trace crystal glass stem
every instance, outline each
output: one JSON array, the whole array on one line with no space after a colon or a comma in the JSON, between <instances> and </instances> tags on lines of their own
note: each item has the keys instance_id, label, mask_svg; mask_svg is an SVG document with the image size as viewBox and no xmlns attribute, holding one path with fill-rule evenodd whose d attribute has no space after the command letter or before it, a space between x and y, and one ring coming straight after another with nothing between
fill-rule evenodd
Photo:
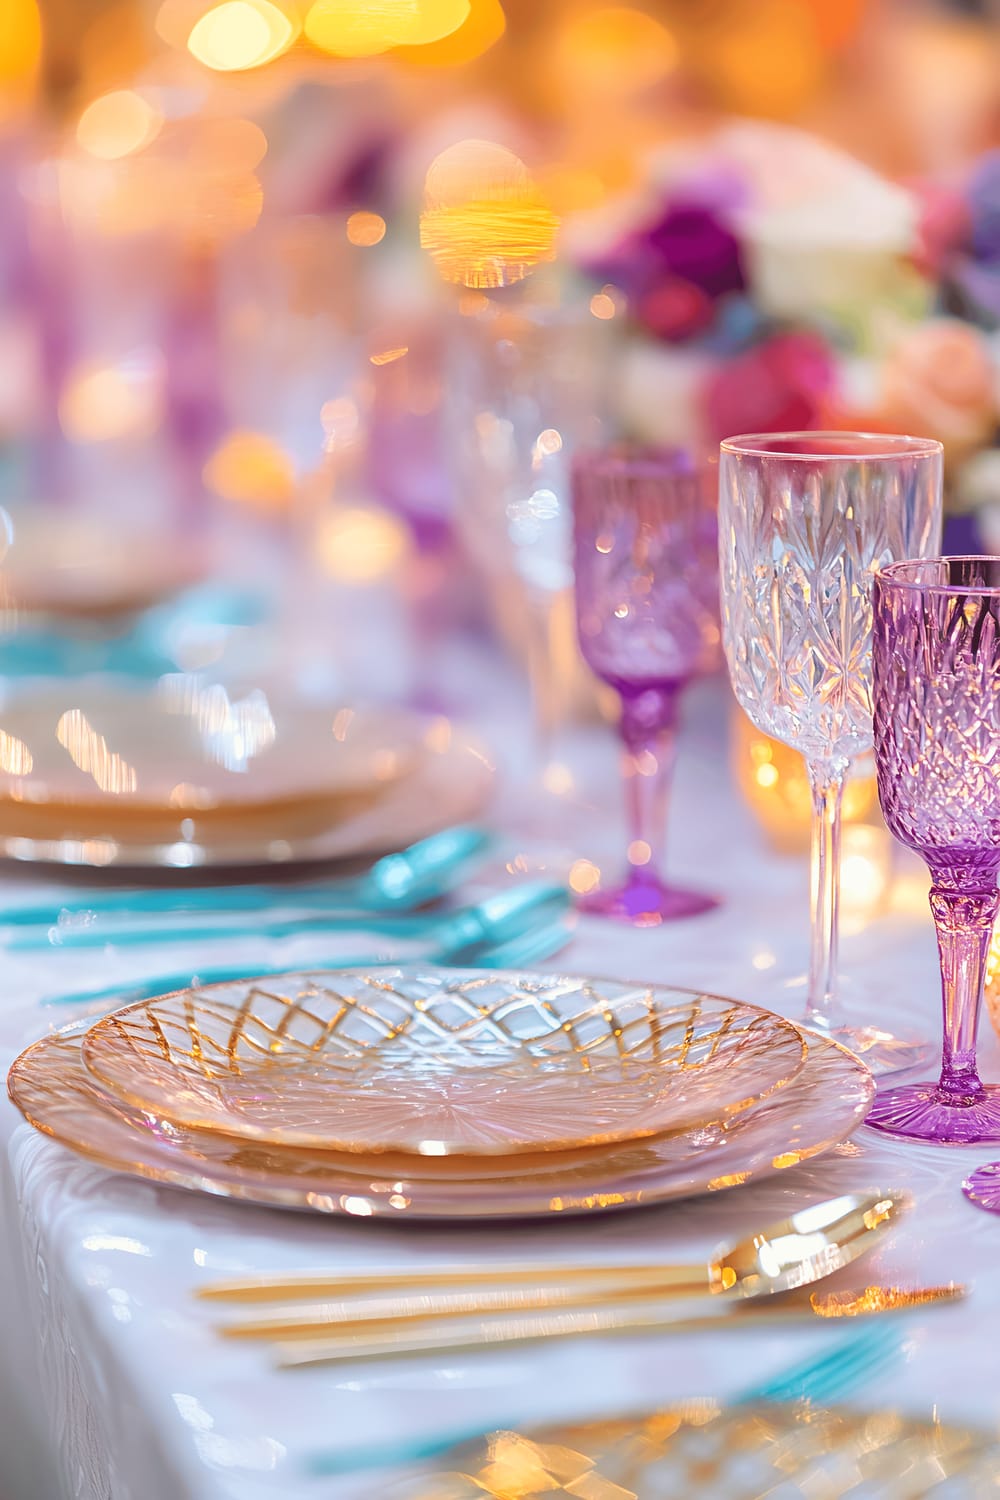
<instances>
[{"instance_id":1,"label":"crystal glass stem","mask_svg":"<svg viewBox=\"0 0 1000 1500\"><path fill-rule=\"evenodd\" d=\"M812 916L806 1022L829 1030L835 1018L839 916L842 804L845 779L849 763L844 759L809 764L809 774L813 803L811 849L811 890Z\"/></svg>"},{"instance_id":2,"label":"crystal glass stem","mask_svg":"<svg viewBox=\"0 0 1000 1500\"><path fill-rule=\"evenodd\" d=\"M933 884L930 894L941 964L944 1029L941 1076L937 1087L943 1103L971 1103L986 1095L976 1067L976 1040L980 1008L982 1004L987 957L1000 898L997 888L969 892L958 888L958 880L952 885Z\"/></svg>"},{"instance_id":3,"label":"crystal glass stem","mask_svg":"<svg viewBox=\"0 0 1000 1500\"><path fill-rule=\"evenodd\" d=\"M628 886L633 887L659 885L661 878L660 867L674 763L679 683L670 683L658 688L621 688L622 706L620 732L623 744L623 774L630 842L628 852Z\"/></svg>"}]
</instances>

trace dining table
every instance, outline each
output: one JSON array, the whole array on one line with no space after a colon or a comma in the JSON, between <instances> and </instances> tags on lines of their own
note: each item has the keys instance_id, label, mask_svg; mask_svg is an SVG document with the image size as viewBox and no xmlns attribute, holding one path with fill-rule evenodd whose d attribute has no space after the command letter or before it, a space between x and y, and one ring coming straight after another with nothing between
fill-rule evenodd
<instances>
[{"instance_id":1,"label":"dining table","mask_svg":"<svg viewBox=\"0 0 1000 1500\"><path fill-rule=\"evenodd\" d=\"M856 1406L995 1428L1000 1420L995 1334L1000 1308L1000 1221L963 1198L961 1182L992 1151L897 1142L864 1129L815 1159L784 1165L741 1186L658 1206L511 1221L397 1222L362 1215L282 1212L110 1172L30 1128L6 1098L0 1106L0 1329L0 1497L4 1500L346 1500L386 1496L424 1454L476 1432L645 1411L696 1398L732 1402L846 1336L841 1324L754 1323L692 1332L618 1333L478 1350L281 1370L265 1344L225 1340L216 1332L217 1309L194 1294L209 1281L268 1272L412 1271L457 1263L486 1269L514 1261L625 1263L706 1259L716 1246L818 1201L870 1187L909 1193L913 1204L866 1260L839 1274L834 1286L964 1284L964 1300L897 1313L882 1323L888 1361L846 1397ZM807 855L775 852L737 787L731 748L732 701L727 683L717 676L693 688L685 705L670 820L669 871L720 898L714 911L643 930L597 916L579 916L566 946L539 966L564 973L657 981L746 1000L801 1018L808 951ZM497 766L497 793L484 815L495 841L460 893L462 900L539 875L563 879L578 859L612 872L625 844L613 735L596 717L563 729L554 748L559 774L541 779L526 747L526 711L517 680L491 661L489 702L469 696L458 709L489 745ZM855 1016L940 1039L940 994L936 948L922 869L900 853L885 902L847 918L839 955L845 993ZM210 962L232 955L234 940L219 938L185 954L153 944L5 953L0 1052L5 1071L20 1050L50 1030L95 1011L66 997L93 988ZM0 876L0 912L25 901L61 903L100 883L11 865ZM279 938L242 935L239 960L305 968L331 952L321 933ZM986 1015L981 1024L983 1073L1000 1079L1000 1051Z\"/></svg>"}]
</instances>

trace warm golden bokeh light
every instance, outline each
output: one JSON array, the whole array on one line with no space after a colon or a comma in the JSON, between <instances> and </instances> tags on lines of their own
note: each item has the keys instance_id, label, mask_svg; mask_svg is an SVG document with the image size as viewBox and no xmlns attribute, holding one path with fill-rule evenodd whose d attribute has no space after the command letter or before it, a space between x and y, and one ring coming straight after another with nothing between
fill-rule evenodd
<instances>
[{"instance_id":1,"label":"warm golden bokeh light","mask_svg":"<svg viewBox=\"0 0 1000 1500\"><path fill-rule=\"evenodd\" d=\"M29 774L33 768L33 759L30 749L20 738L0 729L0 770L9 775L20 776Z\"/></svg>"},{"instance_id":2,"label":"warm golden bokeh light","mask_svg":"<svg viewBox=\"0 0 1000 1500\"><path fill-rule=\"evenodd\" d=\"M349 508L333 512L322 521L318 530L316 548L321 565L328 575L342 582L357 584L371 583L390 574L404 558L408 544L406 532L401 522L386 512L359 508Z\"/></svg>"},{"instance_id":3,"label":"warm golden bokeh light","mask_svg":"<svg viewBox=\"0 0 1000 1500\"><path fill-rule=\"evenodd\" d=\"M34 0L3 0L0 4L0 120L30 97L41 60L42 34L38 7Z\"/></svg>"},{"instance_id":4,"label":"warm golden bokeh light","mask_svg":"<svg viewBox=\"0 0 1000 1500\"><path fill-rule=\"evenodd\" d=\"M572 891L580 896L596 890L599 886L601 873L599 867L589 860L583 858L574 862L569 873L569 884Z\"/></svg>"},{"instance_id":5,"label":"warm golden bokeh light","mask_svg":"<svg viewBox=\"0 0 1000 1500\"><path fill-rule=\"evenodd\" d=\"M448 148L432 162L425 180L425 205L421 218L421 245L429 252L444 280L478 289L498 287L520 281L539 264L554 259L559 222L524 163L513 152L494 142L467 139Z\"/></svg>"},{"instance_id":6,"label":"warm golden bokeh light","mask_svg":"<svg viewBox=\"0 0 1000 1500\"><path fill-rule=\"evenodd\" d=\"M162 415L162 371L155 358L140 355L108 366L95 361L80 365L70 375L61 394L58 407L60 423L67 437L79 443L95 443L147 436L157 428Z\"/></svg>"},{"instance_id":7,"label":"warm golden bokeh light","mask_svg":"<svg viewBox=\"0 0 1000 1500\"><path fill-rule=\"evenodd\" d=\"M320 51L343 58L359 58L376 56L398 46L422 46L439 41L457 31L470 16L470 0L315 0L305 18L304 31L307 38Z\"/></svg>"},{"instance_id":8,"label":"warm golden bokeh light","mask_svg":"<svg viewBox=\"0 0 1000 1500\"><path fill-rule=\"evenodd\" d=\"M436 42L427 42L419 46L400 46L394 50L394 55L412 65L420 67L456 67L471 61L488 51L505 33L506 19L499 0L470 0L467 17L463 23L449 35Z\"/></svg>"},{"instance_id":9,"label":"warm golden bokeh light","mask_svg":"<svg viewBox=\"0 0 1000 1500\"><path fill-rule=\"evenodd\" d=\"M662 23L646 12L626 7L609 7L576 14L571 10L559 38L557 50L557 74L560 84L580 92L636 94L656 84L676 67L679 56L678 42Z\"/></svg>"},{"instance_id":10,"label":"warm golden bokeh light","mask_svg":"<svg viewBox=\"0 0 1000 1500\"><path fill-rule=\"evenodd\" d=\"M821 90L826 63L814 16L801 0L730 0L723 13L692 11L687 56L721 108L731 112L780 119L793 119Z\"/></svg>"},{"instance_id":11,"label":"warm golden bokeh light","mask_svg":"<svg viewBox=\"0 0 1000 1500\"><path fill-rule=\"evenodd\" d=\"M385 221L377 212L357 211L349 216L346 226L346 235L351 244L364 247L370 247L376 245L384 238L387 226Z\"/></svg>"},{"instance_id":12,"label":"warm golden bokeh light","mask_svg":"<svg viewBox=\"0 0 1000 1500\"><path fill-rule=\"evenodd\" d=\"M409 352L406 345L373 353L369 357L371 364L378 367L390 364L402 358Z\"/></svg>"},{"instance_id":13,"label":"warm golden bokeh light","mask_svg":"<svg viewBox=\"0 0 1000 1500\"><path fill-rule=\"evenodd\" d=\"M292 460L276 441L263 434L250 431L236 431L229 434L209 459L203 471L203 478L208 490L224 499L263 509L284 510L290 502L294 491L295 475Z\"/></svg>"},{"instance_id":14,"label":"warm golden bokeh light","mask_svg":"<svg viewBox=\"0 0 1000 1500\"><path fill-rule=\"evenodd\" d=\"M100 96L83 111L77 126L77 140L80 146L93 156L108 160L117 159L140 150L154 140L163 125L162 116L150 101L133 90L119 90Z\"/></svg>"},{"instance_id":15,"label":"warm golden bokeh light","mask_svg":"<svg viewBox=\"0 0 1000 1500\"><path fill-rule=\"evenodd\" d=\"M296 28L289 16L268 0L225 0L198 19L187 39L188 49L197 60L215 71L244 71L261 66L281 55L295 40Z\"/></svg>"},{"instance_id":16,"label":"warm golden bokeh light","mask_svg":"<svg viewBox=\"0 0 1000 1500\"><path fill-rule=\"evenodd\" d=\"M137 772L121 756L111 750L103 736L93 728L81 710L73 709L63 714L57 724L56 735L58 741L67 751L76 766L91 776L100 790L113 795L134 793L138 784Z\"/></svg>"}]
</instances>

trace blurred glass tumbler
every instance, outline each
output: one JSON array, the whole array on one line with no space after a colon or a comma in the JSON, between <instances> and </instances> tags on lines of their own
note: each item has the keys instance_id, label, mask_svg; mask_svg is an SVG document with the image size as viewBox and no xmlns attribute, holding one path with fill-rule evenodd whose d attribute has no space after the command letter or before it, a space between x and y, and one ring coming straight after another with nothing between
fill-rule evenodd
<instances>
[{"instance_id":1,"label":"blurred glass tumbler","mask_svg":"<svg viewBox=\"0 0 1000 1500\"><path fill-rule=\"evenodd\" d=\"M628 874L621 887L590 892L581 899L582 908L647 926L707 911L717 904L713 897L664 884L659 871L659 852L665 823L680 692L691 679L712 669L719 656L716 501L713 479L684 452L620 449L577 454L572 473L577 624L582 654L593 671L620 694L624 777L629 821Z\"/></svg>"},{"instance_id":2,"label":"blurred glass tumbler","mask_svg":"<svg viewBox=\"0 0 1000 1500\"><path fill-rule=\"evenodd\" d=\"M604 441L610 358L610 330L584 306L512 303L481 297L457 322L452 347L448 435L454 476L456 524L493 597L493 606L501 627L516 640L528 663L536 729L543 757L578 685L572 679L579 665L572 628L572 595L570 469L573 452Z\"/></svg>"},{"instance_id":3,"label":"blurred glass tumbler","mask_svg":"<svg viewBox=\"0 0 1000 1500\"><path fill-rule=\"evenodd\" d=\"M944 1029L941 1077L937 1083L921 1083L880 1091L866 1123L891 1135L945 1143L1000 1142L1000 1086L983 1086L976 1067L976 1039L989 948L1000 897L996 885L1000 866L1000 558L968 557L905 562L884 570L875 580L873 649L875 749L880 800L888 827L899 841L920 853L931 873L930 903L936 925L941 965Z\"/></svg>"},{"instance_id":4,"label":"blurred glass tumbler","mask_svg":"<svg viewBox=\"0 0 1000 1500\"><path fill-rule=\"evenodd\" d=\"M802 432L734 437L721 444L719 525L723 642L736 697L757 728L800 751L807 762L813 798L811 947L806 1020L862 1054L876 1072L911 1066L925 1055L925 1046L898 1039L877 1026L842 1025L836 1002L841 810L844 783L851 759L872 744L871 669L872 577L879 568L896 560L932 555L939 546L941 519L941 445L933 440L873 434Z\"/></svg>"}]
</instances>

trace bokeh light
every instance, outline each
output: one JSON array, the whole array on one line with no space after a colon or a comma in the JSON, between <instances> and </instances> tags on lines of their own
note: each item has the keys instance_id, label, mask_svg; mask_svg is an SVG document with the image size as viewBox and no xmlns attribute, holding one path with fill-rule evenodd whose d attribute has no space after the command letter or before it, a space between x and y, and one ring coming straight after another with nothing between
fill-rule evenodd
<instances>
[{"instance_id":1,"label":"bokeh light","mask_svg":"<svg viewBox=\"0 0 1000 1500\"><path fill-rule=\"evenodd\" d=\"M470 0L374 0L315 0L305 18L304 31L309 41L321 51L338 57L357 58L376 56L398 46L420 46L439 41L458 30L470 15Z\"/></svg>"},{"instance_id":2,"label":"bokeh light","mask_svg":"<svg viewBox=\"0 0 1000 1500\"><path fill-rule=\"evenodd\" d=\"M276 441L262 433L241 430L229 433L204 466L203 477L207 489L221 498L263 510L284 510L292 500L295 484L295 473L291 458Z\"/></svg>"},{"instance_id":3,"label":"bokeh light","mask_svg":"<svg viewBox=\"0 0 1000 1500\"><path fill-rule=\"evenodd\" d=\"M117 363L86 362L70 373L59 400L59 419L66 437L80 443L97 443L146 436L156 430L162 418L163 390L162 358L156 350L136 350Z\"/></svg>"},{"instance_id":4,"label":"bokeh light","mask_svg":"<svg viewBox=\"0 0 1000 1500\"><path fill-rule=\"evenodd\" d=\"M163 125L162 113L146 98L133 90L117 90L96 98L83 112L77 126L77 140L81 147L95 157L108 160L118 159L141 149L153 141Z\"/></svg>"},{"instance_id":5,"label":"bokeh light","mask_svg":"<svg viewBox=\"0 0 1000 1500\"><path fill-rule=\"evenodd\" d=\"M562 89L584 94L637 94L657 84L677 67L679 56L678 41L661 22L646 12L626 7L609 7L576 14L571 11L560 33L556 50L556 76Z\"/></svg>"},{"instance_id":6,"label":"bokeh light","mask_svg":"<svg viewBox=\"0 0 1000 1500\"><path fill-rule=\"evenodd\" d=\"M446 149L432 163L425 180L425 205L421 218L421 245L429 252L444 280L479 289L505 286L521 280L539 264L554 259L559 221L523 162L513 152L496 143L476 139L462 141Z\"/></svg>"},{"instance_id":7,"label":"bokeh light","mask_svg":"<svg viewBox=\"0 0 1000 1500\"><path fill-rule=\"evenodd\" d=\"M499 0L470 0L467 16L461 25L450 34L435 42L427 41L418 46L401 45L394 49L394 56L412 66L440 68L457 67L470 62L487 52L505 34L506 18Z\"/></svg>"},{"instance_id":8,"label":"bokeh light","mask_svg":"<svg viewBox=\"0 0 1000 1500\"><path fill-rule=\"evenodd\" d=\"M325 573L344 583L363 584L372 583L394 571L406 554L408 543L407 533L401 521L384 511L354 507L335 511L324 518L319 526L316 542L317 555Z\"/></svg>"},{"instance_id":9,"label":"bokeh light","mask_svg":"<svg viewBox=\"0 0 1000 1500\"><path fill-rule=\"evenodd\" d=\"M42 39L40 16L35 0L4 0L0 7L0 120L31 95L41 59Z\"/></svg>"},{"instance_id":10,"label":"bokeh light","mask_svg":"<svg viewBox=\"0 0 1000 1500\"><path fill-rule=\"evenodd\" d=\"M371 247L381 242L385 235L387 226L385 221L377 212L357 211L349 216L346 226L346 235L351 244L363 247Z\"/></svg>"},{"instance_id":11,"label":"bokeh light","mask_svg":"<svg viewBox=\"0 0 1000 1500\"><path fill-rule=\"evenodd\" d=\"M224 0L221 4L208 11L193 27L187 40L188 49L197 60L215 71L244 71L264 65L282 54L295 41L296 27L290 17L268 0Z\"/></svg>"}]
</instances>

